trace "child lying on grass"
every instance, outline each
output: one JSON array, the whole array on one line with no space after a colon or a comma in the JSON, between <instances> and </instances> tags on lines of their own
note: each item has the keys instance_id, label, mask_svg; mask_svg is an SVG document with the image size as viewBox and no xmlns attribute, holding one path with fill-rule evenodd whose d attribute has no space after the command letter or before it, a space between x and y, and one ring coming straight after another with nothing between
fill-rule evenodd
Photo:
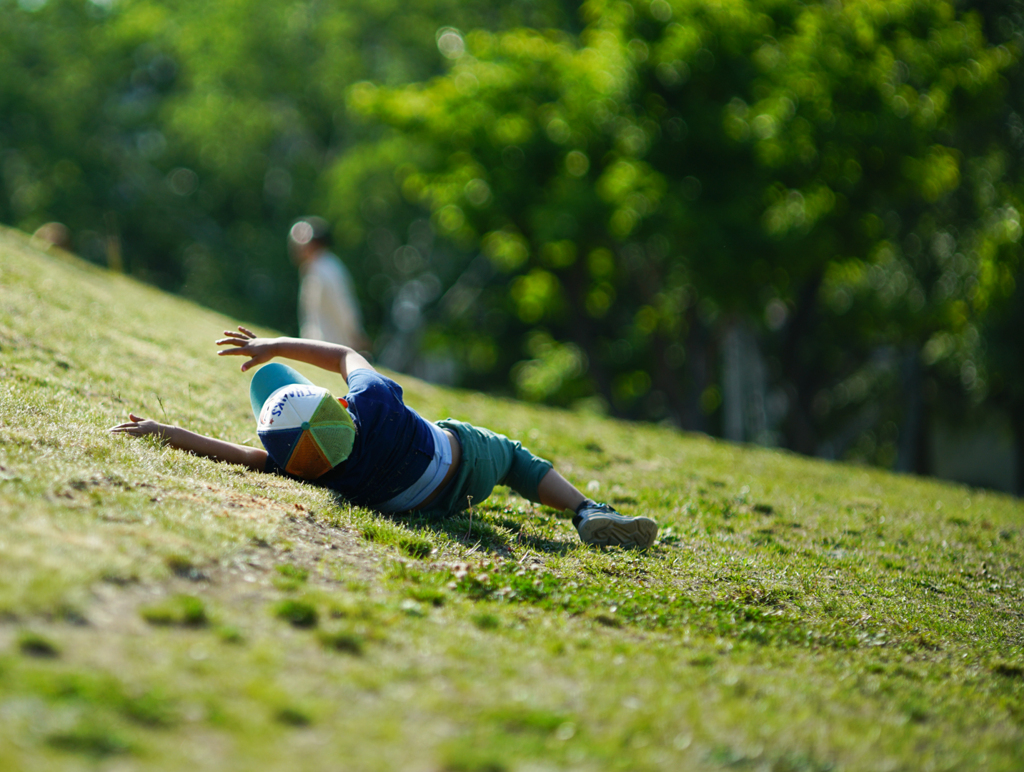
<instances>
[{"instance_id":1,"label":"child lying on grass","mask_svg":"<svg viewBox=\"0 0 1024 772\"><path fill-rule=\"evenodd\" d=\"M536 457L516 442L494 432L452 419L430 423L404 404L400 385L377 372L363 356L345 345L294 338L261 338L242 326L217 341L219 355L249 357L240 369L244 372L260 364L250 383L250 399L263 449L216 439L131 414L130 421L109 429L113 434L160 437L172 447L262 472L282 474L335 490L353 504L388 513L413 513L427 517L450 516L486 499L496 485L506 485L529 500L559 510L575 511L573 522L584 544L647 548L654 542L658 529L652 518L623 516L608 505L593 502L560 475L548 461ZM350 391L339 401L285 364L267 362L277 357L304 362L342 375Z\"/></svg>"}]
</instances>

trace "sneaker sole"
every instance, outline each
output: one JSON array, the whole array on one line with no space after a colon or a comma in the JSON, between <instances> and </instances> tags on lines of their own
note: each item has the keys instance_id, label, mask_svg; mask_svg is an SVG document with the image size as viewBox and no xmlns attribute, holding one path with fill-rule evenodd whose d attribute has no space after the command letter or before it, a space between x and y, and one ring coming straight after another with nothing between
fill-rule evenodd
<instances>
[{"instance_id":1,"label":"sneaker sole","mask_svg":"<svg viewBox=\"0 0 1024 772\"><path fill-rule=\"evenodd\" d=\"M658 526L652 519L645 517L617 517L604 514L596 514L589 517L579 525L578 531L581 539L584 543L601 546L621 546L627 548L646 549L654 543L658 532Z\"/></svg>"}]
</instances>

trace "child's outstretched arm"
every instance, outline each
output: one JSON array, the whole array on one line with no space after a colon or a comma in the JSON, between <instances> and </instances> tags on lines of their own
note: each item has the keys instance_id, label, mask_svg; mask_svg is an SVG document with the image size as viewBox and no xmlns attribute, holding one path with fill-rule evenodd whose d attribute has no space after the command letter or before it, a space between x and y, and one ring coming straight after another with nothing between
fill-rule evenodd
<instances>
[{"instance_id":1,"label":"child's outstretched arm","mask_svg":"<svg viewBox=\"0 0 1024 772\"><path fill-rule=\"evenodd\" d=\"M250 358L240 366L243 372L277 357L308 363L331 372L339 372L347 382L349 372L358 369L374 369L363 356L348 346L321 341L298 338L262 338L240 325L237 332L225 331L225 337L216 342L218 346L227 346L217 353L221 356L244 356Z\"/></svg>"},{"instance_id":2,"label":"child's outstretched arm","mask_svg":"<svg viewBox=\"0 0 1024 772\"><path fill-rule=\"evenodd\" d=\"M265 468L268 454L264 449L246 446L216 439L175 426L129 414L129 422L110 428L110 432L116 434L126 434L133 437L152 435L163 439L172 447L216 460L247 467L253 470L263 472Z\"/></svg>"}]
</instances>

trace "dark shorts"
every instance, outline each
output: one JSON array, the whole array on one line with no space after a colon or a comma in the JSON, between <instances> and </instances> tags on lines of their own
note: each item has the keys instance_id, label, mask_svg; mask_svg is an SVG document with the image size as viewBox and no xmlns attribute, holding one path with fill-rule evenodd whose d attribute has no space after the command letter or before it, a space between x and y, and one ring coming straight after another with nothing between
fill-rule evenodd
<instances>
[{"instance_id":1,"label":"dark shorts","mask_svg":"<svg viewBox=\"0 0 1024 772\"><path fill-rule=\"evenodd\" d=\"M491 493L496 485L505 485L528 500L539 503L538 486L553 465L548 461L534 456L518 442L486 429L452 419L435 422L439 426L455 433L460 443L462 455L459 469L442 494L430 506L429 510L421 510L419 514L433 518L450 516L483 502Z\"/></svg>"}]
</instances>

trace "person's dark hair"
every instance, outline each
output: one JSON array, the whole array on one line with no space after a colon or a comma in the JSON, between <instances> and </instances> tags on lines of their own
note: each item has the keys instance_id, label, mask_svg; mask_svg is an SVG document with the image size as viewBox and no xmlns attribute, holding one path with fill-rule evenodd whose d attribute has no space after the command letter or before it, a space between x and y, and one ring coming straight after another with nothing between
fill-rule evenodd
<instances>
[{"instance_id":1,"label":"person's dark hair","mask_svg":"<svg viewBox=\"0 0 1024 772\"><path fill-rule=\"evenodd\" d=\"M289 232L289 240L292 244L301 245L312 243L318 244L326 248L332 246L332 237L329 223L325 219L315 216L299 218L292 226Z\"/></svg>"}]
</instances>

